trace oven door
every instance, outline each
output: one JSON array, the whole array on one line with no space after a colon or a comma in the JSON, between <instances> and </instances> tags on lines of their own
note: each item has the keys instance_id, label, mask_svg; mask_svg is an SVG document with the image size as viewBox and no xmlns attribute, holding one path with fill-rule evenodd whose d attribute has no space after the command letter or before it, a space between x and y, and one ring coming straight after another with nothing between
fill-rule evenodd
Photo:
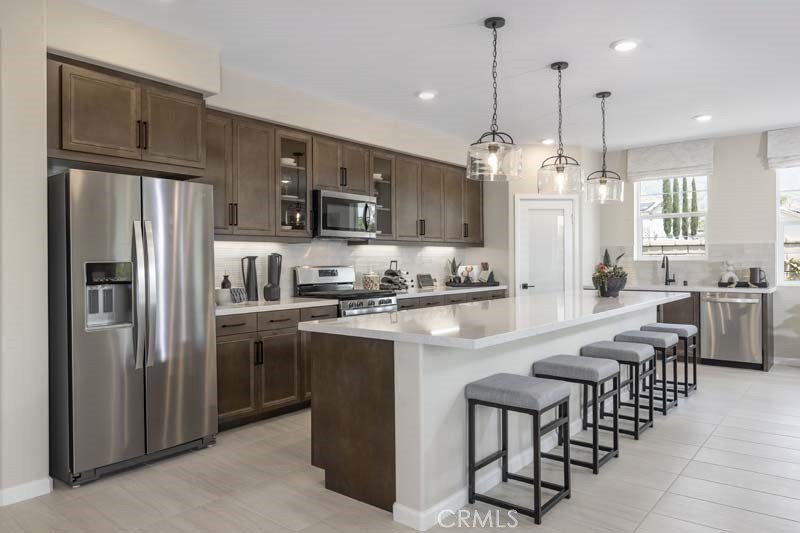
<instances>
[{"instance_id":1,"label":"oven door","mask_svg":"<svg viewBox=\"0 0 800 533\"><path fill-rule=\"evenodd\" d=\"M321 237L360 239L376 238L376 197L331 191L314 190L315 235Z\"/></svg>"}]
</instances>

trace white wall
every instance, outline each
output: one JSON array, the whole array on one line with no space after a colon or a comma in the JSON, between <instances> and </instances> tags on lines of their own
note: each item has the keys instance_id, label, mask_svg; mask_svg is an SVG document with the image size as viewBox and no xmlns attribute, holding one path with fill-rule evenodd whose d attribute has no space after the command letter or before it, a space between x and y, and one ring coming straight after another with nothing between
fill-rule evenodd
<instances>
[{"instance_id":1,"label":"white wall","mask_svg":"<svg viewBox=\"0 0 800 533\"><path fill-rule=\"evenodd\" d=\"M321 98L274 82L257 78L241 72L222 68L222 92L206 100L209 106L290 125L318 132L333 134L356 141L368 143L456 164L464 165L469 140L441 133L355 107L351 105Z\"/></svg>"},{"instance_id":2,"label":"white wall","mask_svg":"<svg viewBox=\"0 0 800 533\"><path fill-rule=\"evenodd\" d=\"M45 11L44 0L0 0L0 506L48 492L51 488L48 473L47 358L47 293L46 210Z\"/></svg>"},{"instance_id":3,"label":"white wall","mask_svg":"<svg viewBox=\"0 0 800 533\"><path fill-rule=\"evenodd\" d=\"M515 219L514 214L515 196L521 194L538 194L537 174L543 160L555 153L553 148L540 145L525 145L523 149L523 178L514 182L484 183L484 249L469 249L466 258L470 263L489 262L499 281L508 282L514 294L516 285L515 274ZM581 220L578 235L580 242L577 259L582 283L590 283L592 265L597 262L599 212L596 206L586 203L582 196L577 210ZM577 158L581 164L584 176L600 166L600 154L589 149L578 147L565 147L565 153Z\"/></svg>"},{"instance_id":4,"label":"white wall","mask_svg":"<svg viewBox=\"0 0 800 533\"><path fill-rule=\"evenodd\" d=\"M739 276L748 279L747 267L758 266L765 270L772 284L777 284L779 273L775 258L777 193L776 173L768 168L766 162L766 132L714 139L714 174L709 183L707 230L707 261L673 261L671 266L680 283L685 279L691 284L715 284L718 278L722 261L727 260L737 268ZM663 274L659 263L651 261L632 261L635 213L632 183L626 183L625 203L618 205L600 206L601 247L608 247L615 252L624 251L629 255L622 264L631 271L631 282L646 284L661 282ZM775 356L800 358L800 288L780 287L774 297ZM609 167L618 170L624 177L627 164L626 151L608 154Z\"/></svg>"},{"instance_id":5,"label":"white wall","mask_svg":"<svg viewBox=\"0 0 800 533\"><path fill-rule=\"evenodd\" d=\"M127 19L90 7L73 0L47 0L47 46L49 51L66 56L198 91L208 95L218 93L220 89L220 56L217 48L199 40L190 40L141 25Z\"/></svg>"}]
</instances>

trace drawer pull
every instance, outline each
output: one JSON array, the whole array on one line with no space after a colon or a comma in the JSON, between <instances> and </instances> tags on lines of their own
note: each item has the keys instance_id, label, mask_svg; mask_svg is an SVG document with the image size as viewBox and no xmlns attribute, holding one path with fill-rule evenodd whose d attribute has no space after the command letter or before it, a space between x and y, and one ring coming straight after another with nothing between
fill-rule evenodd
<instances>
[{"instance_id":1,"label":"drawer pull","mask_svg":"<svg viewBox=\"0 0 800 533\"><path fill-rule=\"evenodd\" d=\"M240 322L242 323L229 324L225 324L221 325L222 328L239 327L245 326L248 324L245 322Z\"/></svg>"},{"instance_id":2,"label":"drawer pull","mask_svg":"<svg viewBox=\"0 0 800 533\"><path fill-rule=\"evenodd\" d=\"M320 318L325 318L330 316L332 316L326 313L322 313L324 314L311 315L312 320L313 319Z\"/></svg>"},{"instance_id":3,"label":"drawer pull","mask_svg":"<svg viewBox=\"0 0 800 533\"><path fill-rule=\"evenodd\" d=\"M269 321L270 323L274 323L290 321L292 319L290 318L283 318L279 319L270 319Z\"/></svg>"}]
</instances>

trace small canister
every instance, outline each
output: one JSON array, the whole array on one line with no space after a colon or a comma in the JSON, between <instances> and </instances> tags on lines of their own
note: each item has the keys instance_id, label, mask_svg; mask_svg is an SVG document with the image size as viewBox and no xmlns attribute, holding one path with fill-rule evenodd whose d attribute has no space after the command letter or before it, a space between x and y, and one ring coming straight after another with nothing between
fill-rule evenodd
<instances>
[{"instance_id":1,"label":"small canister","mask_svg":"<svg viewBox=\"0 0 800 533\"><path fill-rule=\"evenodd\" d=\"M378 274L373 272L369 272L362 275L362 286L364 290L368 290L373 291L379 290L380 278Z\"/></svg>"}]
</instances>

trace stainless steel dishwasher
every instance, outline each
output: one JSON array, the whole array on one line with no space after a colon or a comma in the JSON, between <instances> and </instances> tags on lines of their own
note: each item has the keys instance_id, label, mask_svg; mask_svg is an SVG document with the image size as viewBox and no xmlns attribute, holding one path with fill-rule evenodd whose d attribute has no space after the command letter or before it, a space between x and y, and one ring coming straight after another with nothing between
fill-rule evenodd
<instances>
[{"instance_id":1,"label":"stainless steel dishwasher","mask_svg":"<svg viewBox=\"0 0 800 533\"><path fill-rule=\"evenodd\" d=\"M762 331L762 298L760 294L733 293L727 292L709 292L701 294L701 352L703 360L730 362L744 366L761 367L763 354Z\"/></svg>"}]
</instances>

